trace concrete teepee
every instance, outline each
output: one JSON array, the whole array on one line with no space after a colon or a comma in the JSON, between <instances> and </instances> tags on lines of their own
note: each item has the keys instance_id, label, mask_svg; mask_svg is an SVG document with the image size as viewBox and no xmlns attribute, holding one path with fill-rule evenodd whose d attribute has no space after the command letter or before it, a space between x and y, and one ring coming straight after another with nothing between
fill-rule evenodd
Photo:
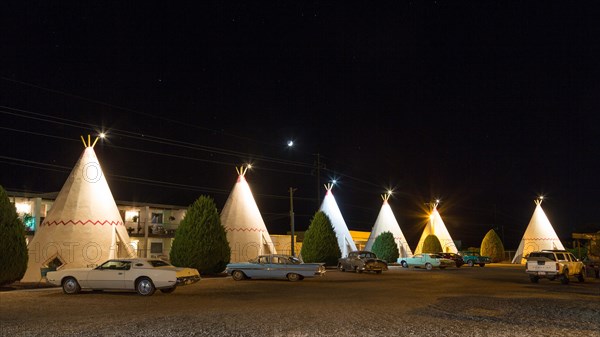
<instances>
[{"instance_id":1,"label":"concrete teepee","mask_svg":"<svg viewBox=\"0 0 600 337\"><path fill-rule=\"evenodd\" d=\"M324 199L320 208L330 219L338 240L338 244L341 251L342 257L346 257L350 251L358 250L352 238L339 208L331 191L333 185L328 183L325 187L327 191Z\"/></svg>"},{"instance_id":2,"label":"concrete teepee","mask_svg":"<svg viewBox=\"0 0 600 337\"><path fill-rule=\"evenodd\" d=\"M371 232L365 248L367 250L371 250L374 242L379 235L385 232L391 232L393 235L397 245L400 257L411 257L413 254L402 232L398 223L388 202L390 194L382 194L383 204Z\"/></svg>"},{"instance_id":3,"label":"concrete teepee","mask_svg":"<svg viewBox=\"0 0 600 337\"><path fill-rule=\"evenodd\" d=\"M231 262L246 262L262 254L276 254L276 251L263 219L245 177L247 168L242 167L236 168L238 175L238 179L223 208L220 216L222 224L226 231L231 251Z\"/></svg>"},{"instance_id":4,"label":"concrete teepee","mask_svg":"<svg viewBox=\"0 0 600 337\"><path fill-rule=\"evenodd\" d=\"M539 199L535 200L536 207L530 221L512 261L515 264L522 264L526 262L525 258L530 252L546 249L564 250L564 247L557 235L541 206L543 199Z\"/></svg>"},{"instance_id":5,"label":"concrete teepee","mask_svg":"<svg viewBox=\"0 0 600 337\"><path fill-rule=\"evenodd\" d=\"M122 257L133 257L134 253L131 248L128 234L93 148L89 135L87 143L82 136L85 148L84 152L74 167L43 222L38 229L28 247L29 255L28 268L21 282L38 282L41 278L41 268L52 268L65 269L94 267L108 259Z\"/></svg>"},{"instance_id":6,"label":"concrete teepee","mask_svg":"<svg viewBox=\"0 0 600 337\"><path fill-rule=\"evenodd\" d=\"M439 240L441 244L442 248L444 252L454 253L458 253L457 248L446 227L437 209L439 202L437 201L432 204L433 208L430 214L428 221L417 246L414 254L418 254L422 253L423 244L425 239L428 235L435 235Z\"/></svg>"}]
</instances>

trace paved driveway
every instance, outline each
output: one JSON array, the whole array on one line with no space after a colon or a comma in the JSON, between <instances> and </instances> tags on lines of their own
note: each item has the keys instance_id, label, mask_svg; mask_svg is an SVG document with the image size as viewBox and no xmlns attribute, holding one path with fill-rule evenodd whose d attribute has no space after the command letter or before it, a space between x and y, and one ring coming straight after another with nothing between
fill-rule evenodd
<instances>
[{"instance_id":1,"label":"paved driveway","mask_svg":"<svg viewBox=\"0 0 600 337\"><path fill-rule=\"evenodd\" d=\"M157 293L151 297L142 297L132 293L84 293L70 296L62 294L60 289L33 291L16 291L0 293L0 325L3 336L79 335L84 336L126 335L137 336L390 336L600 336L600 280L589 279L583 284L574 281L565 286L556 281L540 280L540 284L531 284L522 266L488 265L480 267L428 271L395 267L381 275L345 273L330 269L324 277L296 282L265 280L234 281L230 278L206 278L194 285L179 288L172 294Z\"/></svg>"}]
</instances>

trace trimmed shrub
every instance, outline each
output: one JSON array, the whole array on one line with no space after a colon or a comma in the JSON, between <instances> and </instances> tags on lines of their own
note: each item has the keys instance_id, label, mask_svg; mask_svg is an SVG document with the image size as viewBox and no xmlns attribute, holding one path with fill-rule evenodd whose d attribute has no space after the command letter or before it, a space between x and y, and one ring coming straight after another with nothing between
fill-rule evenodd
<instances>
[{"instance_id":1,"label":"trimmed shrub","mask_svg":"<svg viewBox=\"0 0 600 337\"><path fill-rule=\"evenodd\" d=\"M21 279L24 275L27 269L28 261L28 255L27 246L25 238L25 227L17 215L15 206L10 201L6 192L2 186L0 186L0 280L0 286L10 284Z\"/></svg>"},{"instance_id":2,"label":"trimmed shrub","mask_svg":"<svg viewBox=\"0 0 600 337\"><path fill-rule=\"evenodd\" d=\"M341 256L341 252L338 243L337 238L329 217L321 211L318 211L314 216L307 231L305 232L304 239L301 250L301 255L303 260L308 263L321 262L329 266L333 266L337 265L338 260Z\"/></svg>"},{"instance_id":3,"label":"trimmed shrub","mask_svg":"<svg viewBox=\"0 0 600 337\"><path fill-rule=\"evenodd\" d=\"M394 237L392 233L388 231L380 234L375 240L372 247L372 250L379 258L391 263L396 262L399 257L399 251Z\"/></svg>"},{"instance_id":4,"label":"trimmed shrub","mask_svg":"<svg viewBox=\"0 0 600 337\"><path fill-rule=\"evenodd\" d=\"M489 256L492 260L492 262L499 262L504 260L505 251L502 242L500 238L495 231L492 229L487 233L482 241L480 251L481 256Z\"/></svg>"},{"instance_id":5,"label":"trimmed shrub","mask_svg":"<svg viewBox=\"0 0 600 337\"><path fill-rule=\"evenodd\" d=\"M436 253L443 252L441 244L437 236L430 234L425 239L423 245L422 252L425 253Z\"/></svg>"},{"instance_id":6,"label":"trimmed shrub","mask_svg":"<svg viewBox=\"0 0 600 337\"><path fill-rule=\"evenodd\" d=\"M184 218L179 225L177 230L170 254L171 261L174 266L196 268L203 274L210 274L219 273L223 271L230 260L231 253L225 230L221 223L219 215L214 202L212 198L205 196L201 196L188 208Z\"/></svg>"}]
</instances>

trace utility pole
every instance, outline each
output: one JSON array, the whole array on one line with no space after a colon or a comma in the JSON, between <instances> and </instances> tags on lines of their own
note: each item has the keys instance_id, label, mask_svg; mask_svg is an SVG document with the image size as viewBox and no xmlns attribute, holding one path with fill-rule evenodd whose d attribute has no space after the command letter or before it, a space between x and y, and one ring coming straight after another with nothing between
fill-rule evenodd
<instances>
[{"instance_id":1,"label":"utility pole","mask_svg":"<svg viewBox=\"0 0 600 337\"><path fill-rule=\"evenodd\" d=\"M320 153L318 153L316 154L317 158L316 164L317 182L317 201L318 199L317 207L320 207L321 202L320 197L321 190L320 177L320 171L321 167L320 158Z\"/></svg>"},{"instance_id":2,"label":"utility pole","mask_svg":"<svg viewBox=\"0 0 600 337\"><path fill-rule=\"evenodd\" d=\"M294 215L293 206L293 194L297 189L291 187L289 188L290 198L290 218L291 238L291 256L295 256L295 239L294 241L295 233Z\"/></svg>"}]
</instances>

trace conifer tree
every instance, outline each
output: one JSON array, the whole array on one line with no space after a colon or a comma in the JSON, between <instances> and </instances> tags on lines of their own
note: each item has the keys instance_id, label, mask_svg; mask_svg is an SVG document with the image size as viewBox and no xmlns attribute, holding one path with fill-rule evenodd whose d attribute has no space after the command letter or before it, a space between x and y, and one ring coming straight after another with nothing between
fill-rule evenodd
<instances>
[{"instance_id":1,"label":"conifer tree","mask_svg":"<svg viewBox=\"0 0 600 337\"><path fill-rule=\"evenodd\" d=\"M499 262L504 260L504 256L505 252L501 239L492 228L485 236L481 244L480 253L483 256L489 256L492 260L492 262Z\"/></svg>"},{"instance_id":2,"label":"conifer tree","mask_svg":"<svg viewBox=\"0 0 600 337\"><path fill-rule=\"evenodd\" d=\"M375 240L372 247L372 251L377 255L377 257L391 263L396 262L399 257L399 251L394 237L391 232L387 231L380 234Z\"/></svg>"},{"instance_id":3,"label":"conifer tree","mask_svg":"<svg viewBox=\"0 0 600 337\"><path fill-rule=\"evenodd\" d=\"M0 186L0 286L12 283L21 279L24 275L27 269L28 261L28 255L27 246L25 238L25 228L18 216L16 212L15 205L11 203L6 192L2 186Z\"/></svg>"},{"instance_id":4,"label":"conifer tree","mask_svg":"<svg viewBox=\"0 0 600 337\"><path fill-rule=\"evenodd\" d=\"M425 239L423 245L422 252L425 253L436 253L443 252L441 244L437 236L430 234Z\"/></svg>"},{"instance_id":5,"label":"conifer tree","mask_svg":"<svg viewBox=\"0 0 600 337\"><path fill-rule=\"evenodd\" d=\"M188 209L184 218L179 225L177 230L170 254L171 261L174 265L182 267L189 267L198 269L201 274L208 274L219 273L223 271L230 260L231 253L225 230L221 223L215 204L212 198L205 196L200 196Z\"/></svg>"},{"instance_id":6,"label":"conifer tree","mask_svg":"<svg viewBox=\"0 0 600 337\"><path fill-rule=\"evenodd\" d=\"M304 236L303 244L301 250L301 255L304 262L323 262L329 266L333 266L337 265L338 260L341 256L341 252L338 243L337 238L329 217L324 212L320 211L316 213L311 221L310 225Z\"/></svg>"}]
</instances>

